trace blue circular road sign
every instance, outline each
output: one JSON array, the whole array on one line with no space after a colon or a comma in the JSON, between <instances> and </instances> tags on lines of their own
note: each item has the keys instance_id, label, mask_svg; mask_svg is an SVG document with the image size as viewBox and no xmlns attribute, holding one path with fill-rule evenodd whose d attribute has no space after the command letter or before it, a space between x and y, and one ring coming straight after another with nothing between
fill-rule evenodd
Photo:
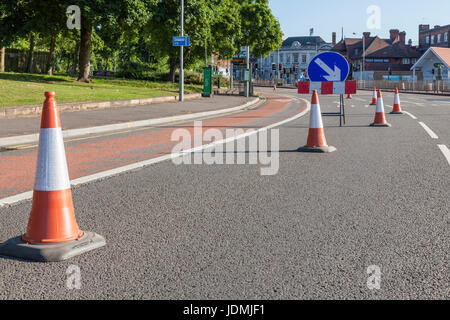
<instances>
[{"instance_id":1,"label":"blue circular road sign","mask_svg":"<svg viewBox=\"0 0 450 320\"><path fill-rule=\"evenodd\" d=\"M349 72L349 65L345 57L338 53L334 52L324 52L315 56L311 61L308 67L308 74L310 81L317 82L337 81L339 82L344 81L347 79Z\"/></svg>"}]
</instances>

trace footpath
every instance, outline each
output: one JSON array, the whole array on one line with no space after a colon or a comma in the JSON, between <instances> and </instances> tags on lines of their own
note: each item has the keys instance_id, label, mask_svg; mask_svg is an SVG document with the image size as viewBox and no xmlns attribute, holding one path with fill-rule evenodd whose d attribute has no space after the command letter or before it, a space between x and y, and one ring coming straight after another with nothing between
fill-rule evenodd
<instances>
[{"instance_id":1,"label":"footpath","mask_svg":"<svg viewBox=\"0 0 450 320\"><path fill-rule=\"evenodd\" d=\"M177 102L152 103L147 105L129 106L69 112L61 112L61 119L64 137L73 137L102 132L115 131L136 127L147 126L176 121L186 120L234 111L248 107L258 102L260 98L254 97L247 98L240 96L234 96L216 95L210 98L200 98L193 100L185 101L181 103ZM40 126L40 114L29 117L20 117L4 119L0 119L0 147L29 143L38 141Z\"/></svg>"}]
</instances>

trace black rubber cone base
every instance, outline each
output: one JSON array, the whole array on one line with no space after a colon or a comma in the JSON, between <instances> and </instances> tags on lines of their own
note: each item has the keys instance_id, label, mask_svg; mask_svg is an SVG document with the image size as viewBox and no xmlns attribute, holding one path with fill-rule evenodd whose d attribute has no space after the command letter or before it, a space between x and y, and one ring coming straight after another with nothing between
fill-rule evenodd
<instances>
[{"instance_id":1,"label":"black rubber cone base","mask_svg":"<svg viewBox=\"0 0 450 320\"><path fill-rule=\"evenodd\" d=\"M54 262L66 260L73 257L106 245L105 239L101 236L92 232L84 232L83 236L76 240L59 243L33 244L23 241L21 236L13 238L1 244L0 245L0 255L27 260L43 262Z\"/></svg>"},{"instance_id":2,"label":"black rubber cone base","mask_svg":"<svg viewBox=\"0 0 450 320\"><path fill-rule=\"evenodd\" d=\"M383 124L379 124L373 123L369 125L372 127L391 127L391 124L387 123Z\"/></svg>"},{"instance_id":3,"label":"black rubber cone base","mask_svg":"<svg viewBox=\"0 0 450 320\"><path fill-rule=\"evenodd\" d=\"M296 151L300 152L317 153L329 153L333 152L337 150L336 148L332 146L322 147L311 147L303 146L305 147L301 147Z\"/></svg>"},{"instance_id":4,"label":"black rubber cone base","mask_svg":"<svg viewBox=\"0 0 450 320\"><path fill-rule=\"evenodd\" d=\"M390 114L405 114L402 112L390 112Z\"/></svg>"}]
</instances>

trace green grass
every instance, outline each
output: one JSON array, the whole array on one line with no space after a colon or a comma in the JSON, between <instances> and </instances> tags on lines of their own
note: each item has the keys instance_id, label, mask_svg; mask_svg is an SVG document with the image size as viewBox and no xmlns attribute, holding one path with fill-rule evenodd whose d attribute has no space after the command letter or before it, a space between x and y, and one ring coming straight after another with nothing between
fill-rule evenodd
<instances>
[{"instance_id":1,"label":"green grass","mask_svg":"<svg viewBox=\"0 0 450 320\"><path fill-rule=\"evenodd\" d=\"M44 92L49 91L55 91L57 103L61 103L85 101L118 100L141 98L163 96L177 95L178 89L178 84L153 82L122 79L100 79L94 78L92 83L81 83L74 81L77 79L66 76L57 75L53 76L33 74L13 73L0 73L0 107L28 105L38 105L43 103L44 99ZM202 88L198 85L185 85L185 93L201 92Z\"/></svg>"}]
</instances>

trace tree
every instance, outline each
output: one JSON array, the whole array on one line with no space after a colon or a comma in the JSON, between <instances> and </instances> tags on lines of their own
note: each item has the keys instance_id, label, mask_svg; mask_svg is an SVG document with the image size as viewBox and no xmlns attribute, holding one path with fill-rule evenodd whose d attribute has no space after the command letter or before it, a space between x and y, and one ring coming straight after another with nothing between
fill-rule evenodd
<instances>
[{"instance_id":1,"label":"tree","mask_svg":"<svg viewBox=\"0 0 450 320\"><path fill-rule=\"evenodd\" d=\"M94 27L114 26L124 33L129 29L137 29L148 20L150 13L148 9L151 3L157 0L117 0L113 1L95 0L66 0L66 5L78 5L81 10L81 36L80 41L79 70L78 81L85 82L90 82L89 70L91 55L92 43L91 39Z\"/></svg>"}]
</instances>

